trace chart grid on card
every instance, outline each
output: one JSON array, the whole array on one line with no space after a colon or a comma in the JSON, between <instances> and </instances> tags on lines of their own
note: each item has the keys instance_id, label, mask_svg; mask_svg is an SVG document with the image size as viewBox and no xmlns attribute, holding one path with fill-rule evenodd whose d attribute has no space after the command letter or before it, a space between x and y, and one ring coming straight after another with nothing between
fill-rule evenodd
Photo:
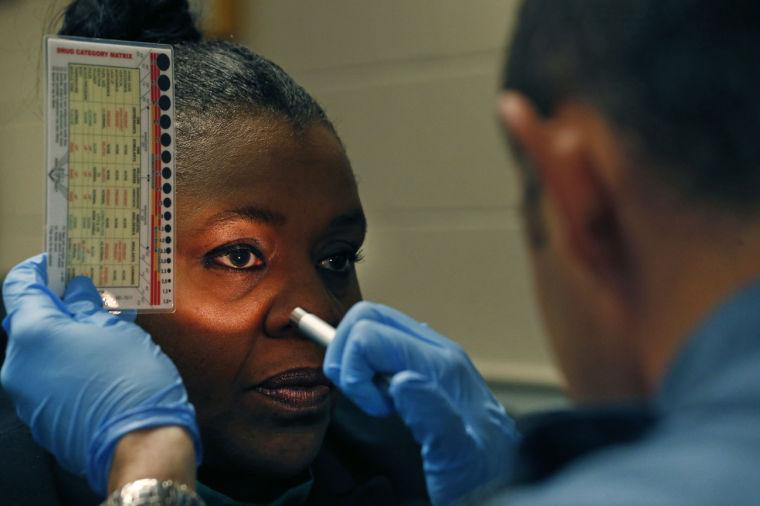
<instances>
[{"instance_id":1,"label":"chart grid on card","mask_svg":"<svg viewBox=\"0 0 760 506\"><path fill-rule=\"evenodd\" d=\"M139 283L140 151L140 116L139 70L105 66L69 64L69 197L68 211L67 278L82 275L90 276L98 285L116 287L137 287Z\"/></svg>"}]
</instances>

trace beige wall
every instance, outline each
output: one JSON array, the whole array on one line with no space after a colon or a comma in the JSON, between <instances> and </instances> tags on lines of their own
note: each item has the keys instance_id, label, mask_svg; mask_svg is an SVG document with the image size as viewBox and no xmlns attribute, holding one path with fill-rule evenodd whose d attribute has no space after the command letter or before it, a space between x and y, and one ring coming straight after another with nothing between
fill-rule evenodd
<instances>
[{"instance_id":1,"label":"beige wall","mask_svg":"<svg viewBox=\"0 0 760 506\"><path fill-rule=\"evenodd\" d=\"M556 382L556 375L547 357L533 303L517 207L517 191L512 164L501 141L494 113L495 96L507 33L518 2L507 0L321 0L264 0L241 2L240 41L279 63L322 102L344 140L359 181L371 228L360 273L365 297L399 307L462 343L488 378L505 381ZM42 28L55 10L51 3L39 0L0 0L0 42L5 70L0 81L0 171L0 272L42 248L43 188L41 111L37 81Z\"/></svg>"},{"instance_id":2,"label":"beige wall","mask_svg":"<svg viewBox=\"0 0 760 506\"><path fill-rule=\"evenodd\" d=\"M487 378L511 381L554 382L557 377L548 359L535 310L521 234L514 169L497 127L494 105L507 36L519 2L512 0L336 0L313 2L295 0L245 2L240 24L242 42L280 64L321 101L345 142L356 173L370 224L365 263L359 267L365 297L399 307L464 344Z\"/></svg>"},{"instance_id":3,"label":"beige wall","mask_svg":"<svg viewBox=\"0 0 760 506\"><path fill-rule=\"evenodd\" d=\"M42 36L43 28L53 16L55 2L36 0L0 0L0 53L2 57L2 72L0 76L0 179L0 274L5 272L18 261L41 250L43 243L43 199L44 185L43 164L44 154L41 105L40 100L41 83L40 79Z\"/></svg>"}]
</instances>

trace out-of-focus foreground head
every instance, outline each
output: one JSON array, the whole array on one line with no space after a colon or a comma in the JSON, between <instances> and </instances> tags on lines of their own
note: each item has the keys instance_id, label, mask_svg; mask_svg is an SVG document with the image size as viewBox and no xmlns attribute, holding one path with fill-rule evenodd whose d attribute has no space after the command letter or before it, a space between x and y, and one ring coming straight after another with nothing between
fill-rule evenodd
<instances>
[{"instance_id":1,"label":"out-of-focus foreground head","mask_svg":"<svg viewBox=\"0 0 760 506\"><path fill-rule=\"evenodd\" d=\"M538 295L548 331L572 395L581 400L618 399L651 395L681 339L716 301L760 272L756 261L760 181L760 117L758 48L760 44L760 3L752 1L718 2L707 0L527 0L523 5L508 56L500 108L502 121L521 161L525 214Z\"/></svg>"}]
</instances>

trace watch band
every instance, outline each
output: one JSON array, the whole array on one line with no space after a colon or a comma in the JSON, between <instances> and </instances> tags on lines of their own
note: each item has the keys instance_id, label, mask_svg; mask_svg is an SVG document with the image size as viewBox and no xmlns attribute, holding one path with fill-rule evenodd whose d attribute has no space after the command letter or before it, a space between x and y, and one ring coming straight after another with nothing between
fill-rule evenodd
<instances>
[{"instance_id":1,"label":"watch band","mask_svg":"<svg viewBox=\"0 0 760 506\"><path fill-rule=\"evenodd\" d=\"M192 490L186 485L167 480L147 479L141 479L128 483L111 494L100 506L205 506L203 500Z\"/></svg>"}]
</instances>

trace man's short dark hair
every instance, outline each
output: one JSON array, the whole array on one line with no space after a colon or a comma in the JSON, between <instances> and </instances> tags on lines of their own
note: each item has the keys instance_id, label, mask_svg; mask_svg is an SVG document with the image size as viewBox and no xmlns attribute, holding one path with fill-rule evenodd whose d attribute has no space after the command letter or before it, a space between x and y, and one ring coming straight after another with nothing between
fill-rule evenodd
<instances>
[{"instance_id":1,"label":"man's short dark hair","mask_svg":"<svg viewBox=\"0 0 760 506\"><path fill-rule=\"evenodd\" d=\"M504 77L503 87L520 91L533 100L542 114L549 116L562 101L577 100L594 106L625 136L634 163L655 171L667 182L695 201L708 202L733 212L760 212L760 0L526 0L521 10Z\"/></svg>"}]
</instances>

